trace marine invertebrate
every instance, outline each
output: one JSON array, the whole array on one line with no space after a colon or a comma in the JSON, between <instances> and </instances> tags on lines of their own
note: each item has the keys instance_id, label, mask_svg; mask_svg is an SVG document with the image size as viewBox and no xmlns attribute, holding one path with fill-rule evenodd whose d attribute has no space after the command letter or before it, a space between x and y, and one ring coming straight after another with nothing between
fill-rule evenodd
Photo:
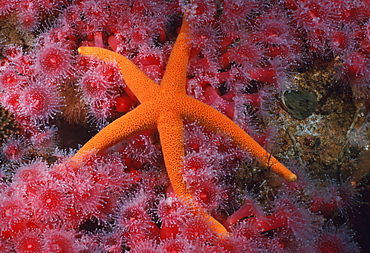
<instances>
[{"instance_id":1,"label":"marine invertebrate","mask_svg":"<svg viewBox=\"0 0 370 253\"><path fill-rule=\"evenodd\" d=\"M14 6L20 8L33 7L27 12L35 14L29 25L51 23L51 28L41 33L26 32L36 37L35 42L25 40L2 49L4 58L0 60L1 104L12 111L25 141L41 151L42 159L32 152L32 161L9 162L0 169L7 170L8 163L13 170L1 173L0 192L0 249L11 251L22 235L36 230L38 238L44 245L41 251L51 252L53 245L60 251L109 252L175 251L186 252L210 251L219 252L311 252L322 233L320 221L338 214L334 210L346 199L353 203L351 188L336 189L337 185L327 186L320 180L310 178L290 163L286 164L299 179L294 182L286 182L268 171L229 138L191 118L183 117L183 151L180 173L191 198L180 198L175 196L165 169L160 149L161 133L151 130L135 135L115 146L78 159L78 164L68 161L72 154L65 150L85 142L85 136L113 119L141 108L143 104L123 81L116 66L76 53L77 46L107 47L127 57L151 79L158 83L172 71L170 65L165 66L180 26L181 6L191 9L191 29L187 34L193 43L187 71L187 94L221 111L274 155L296 159L296 154L285 152L290 140L284 136L286 126L279 116L284 114L277 102L279 88L285 88L291 78L306 78L300 75L289 76L290 72L301 72L311 68L312 64L326 63L334 59L341 68L350 52L361 52L366 66L369 52L367 44L368 4L360 1L311 1L320 5L324 12L330 7L329 15L319 16L309 2L297 0L266 1L254 0L194 1L183 4L177 1L111 0L68 1L50 0L43 7L38 0L33 5L19 4L30 0L17 0ZM41 120L27 116L23 94L35 81L57 92L59 104L76 104L72 110L83 116L66 124L67 112L58 104L55 112ZM65 75L57 71L52 75L41 74L38 56L45 49L57 45L69 56L73 67ZM300 9L304 8L318 22L320 27L295 27ZM228 237L216 237L208 213L226 227ZM343 66L341 80L356 81L356 87L365 87L367 77L354 78ZM59 214L51 207L61 192L68 201L68 208L61 207ZM9 21L19 18L20 9L13 9ZM90 79L90 89L84 90L81 80ZM277 130L269 135L276 136L273 146L267 138L271 129ZM50 212L42 211L42 203L50 204ZM65 137L65 133L77 134L79 138ZM353 238L349 237L342 245L351 245ZM328 236L322 245L328 245L332 237ZM86 115L93 118L87 127ZM51 56L49 63L56 63L57 59ZM15 205L11 206L3 200L11 200ZM312 159L311 154L305 154L304 159ZM93 91L101 91L98 95L90 96ZM36 105L41 99L31 99ZM314 169L311 165L307 160L307 168ZM319 199L327 192L328 198ZM314 114L323 113L319 108ZM58 146L54 152L50 147ZM347 44L350 50L343 49ZM322 48L316 46L320 41Z\"/></svg>"},{"instance_id":2,"label":"marine invertebrate","mask_svg":"<svg viewBox=\"0 0 370 253\"><path fill-rule=\"evenodd\" d=\"M24 157L27 150L24 139L17 137L14 136L9 138L3 143L2 148L1 155L6 159L12 162L20 162Z\"/></svg>"},{"instance_id":3,"label":"marine invertebrate","mask_svg":"<svg viewBox=\"0 0 370 253\"><path fill-rule=\"evenodd\" d=\"M161 199L160 204L159 202L157 213L162 224L161 223L160 235L161 239L165 239L169 238L174 237L180 233L180 228L179 224L183 223L190 217L189 208L185 203L176 197L170 197L165 198Z\"/></svg>"},{"instance_id":4,"label":"marine invertebrate","mask_svg":"<svg viewBox=\"0 0 370 253\"><path fill-rule=\"evenodd\" d=\"M23 164L18 168L18 172L16 176L14 178L12 185L17 188L21 189L22 193L26 194L28 197L31 193L31 195L36 192L39 187L44 184L46 180L48 175L46 171L47 171L47 164L39 160L36 160L29 164Z\"/></svg>"},{"instance_id":5,"label":"marine invertebrate","mask_svg":"<svg viewBox=\"0 0 370 253\"><path fill-rule=\"evenodd\" d=\"M330 220L325 226L323 230L319 233L315 240L313 245L315 252L323 253L326 252L331 252L340 253L338 252L348 253L352 252L356 253L361 252L357 244L351 241L354 232L347 227L349 226L343 225L337 229Z\"/></svg>"},{"instance_id":6,"label":"marine invertebrate","mask_svg":"<svg viewBox=\"0 0 370 253\"><path fill-rule=\"evenodd\" d=\"M82 76L77 84L83 101L88 107L90 116L92 121L98 122L99 125L105 125L108 120L116 111L120 112L123 110L128 110L134 104L130 98L125 99L126 94L120 92L125 85L121 78L119 77L117 68L114 65L105 63L94 63ZM126 105L123 103L126 102Z\"/></svg>"},{"instance_id":7,"label":"marine invertebrate","mask_svg":"<svg viewBox=\"0 0 370 253\"><path fill-rule=\"evenodd\" d=\"M20 92L19 105L21 111L21 115L28 117L32 120L37 120L46 121L54 116L58 112L61 104L60 97L56 88L51 84L44 83L38 80L33 82L28 85Z\"/></svg>"},{"instance_id":8,"label":"marine invertebrate","mask_svg":"<svg viewBox=\"0 0 370 253\"><path fill-rule=\"evenodd\" d=\"M27 199L33 203L32 208L34 210L36 218L46 222L52 221L62 217L66 217L68 213L67 209L71 208L71 196L64 187L61 186L59 182L47 182L40 187L36 187L36 191L29 196Z\"/></svg>"},{"instance_id":9,"label":"marine invertebrate","mask_svg":"<svg viewBox=\"0 0 370 253\"><path fill-rule=\"evenodd\" d=\"M41 47L37 51L37 57L35 63L36 70L39 74L48 78L56 78L60 77L65 78L73 71L73 57L70 50L64 48L64 46L60 43L47 43Z\"/></svg>"},{"instance_id":10,"label":"marine invertebrate","mask_svg":"<svg viewBox=\"0 0 370 253\"><path fill-rule=\"evenodd\" d=\"M235 212L226 219L224 220L223 225L228 228L230 229L234 225L240 220L246 217L252 217L252 216L261 221L265 221L265 215L258 203L255 197L246 195L244 204Z\"/></svg>"},{"instance_id":11,"label":"marine invertebrate","mask_svg":"<svg viewBox=\"0 0 370 253\"><path fill-rule=\"evenodd\" d=\"M35 133L31 136L30 140L33 146L38 149L44 151L52 148L55 147L55 140L54 140L56 133L57 129L54 127L49 127L51 128L46 128L46 129L39 132Z\"/></svg>"},{"instance_id":12,"label":"marine invertebrate","mask_svg":"<svg viewBox=\"0 0 370 253\"><path fill-rule=\"evenodd\" d=\"M273 8L273 9L265 13L256 19L255 27L253 30L251 35L256 43L263 45L265 51L265 55L272 58L278 58L283 61L290 64L301 61L301 57L300 53L301 47L299 40L296 33L287 16L280 8Z\"/></svg>"},{"instance_id":13,"label":"marine invertebrate","mask_svg":"<svg viewBox=\"0 0 370 253\"><path fill-rule=\"evenodd\" d=\"M162 252L181 252L185 253L190 252L191 248L191 247L187 241L179 238L170 238L168 239L163 241L159 247L159 250Z\"/></svg>"},{"instance_id":14,"label":"marine invertebrate","mask_svg":"<svg viewBox=\"0 0 370 253\"><path fill-rule=\"evenodd\" d=\"M0 6L0 15L4 15L9 14L14 6L14 5L13 1L3 1Z\"/></svg>"},{"instance_id":15,"label":"marine invertebrate","mask_svg":"<svg viewBox=\"0 0 370 253\"><path fill-rule=\"evenodd\" d=\"M259 160L263 164L289 181L296 181L296 176L274 158L237 125L228 118L216 110L190 97L185 94L186 72L190 50L190 40L187 34L189 28L185 19L173 49L167 65L166 73L159 86L150 79L131 62L123 56L105 49L99 48L79 47L79 53L86 55L91 55L109 62L115 60L118 64L121 73L127 85L138 98L141 104L136 108L110 124L84 145L72 159L78 163L86 153L95 152L99 153L122 140L139 132L157 126L160 136L167 170L174 190L180 196L191 200L192 195L183 181L181 171L184 149L182 145L183 139L183 127L182 118L197 121L214 131L222 133L231 138L234 142ZM221 234L226 234L225 228L210 216L204 213L203 215L212 222L214 229Z\"/></svg>"},{"instance_id":16,"label":"marine invertebrate","mask_svg":"<svg viewBox=\"0 0 370 253\"><path fill-rule=\"evenodd\" d=\"M45 231L43 231L43 237L42 241L43 245L43 251L48 252L56 252L63 253L74 252L79 250L82 249L81 244L74 238L78 235L73 231L62 227L61 228L57 228L45 229Z\"/></svg>"},{"instance_id":17,"label":"marine invertebrate","mask_svg":"<svg viewBox=\"0 0 370 253\"><path fill-rule=\"evenodd\" d=\"M259 0L246 1L240 0L223 0L221 23L224 32L230 31L235 31L244 25L246 21L246 17L253 15L253 11L255 11L259 8L263 6L263 2Z\"/></svg>"},{"instance_id":18,"label":"marine invertebrate","mask_svg":"<svg viewBox=\"0 0 370 253\"><path fill-rule=\"evenodd\" d=\"M358 193L356 193L352 186L350 186L348 182L339 184L328 181L328 186L324 189L318 189L312 193L313 200L311 206L311 210L315 212L319 212L325 216L329 215L336 211L338 211L340 215L345 215L349 212L353 211L352 209L356 204L358 200Z\"/></svg>"},{"instance_id":19,"label":"marine invertebrate","mask_svg":"<svg viewBox=\"0 0 370 253\"><path fill-rule=\"evenodd\" d=\"M15 239L15 249L19 252L23 252L32 253L41 252L43 247L42 238L42 233L41 229L29 229L24 232L20 234L17 235Z\"/></svg>"},{"instance_id":20,"label":"marine invertebrate","mask_svg":"<svg viewBox=\"0 0 370 253\"><path fill-rule=\"evenodd\" d=\"M4 90L19 89L25 86L27 81L27 79L23 76L18 74L15 70L11 68L7 68L6 70L1 73L0 77L0 81L1 89Z\"/></svg>"},{"instance_id":21,"label":"marine invertebrate","mask_svg":"<svg viewBox=\"0 0 370 253\"><path fill-rule=\"evenodd\" d=\"M124 203L120 208L118 215L119 219L118 224L123 231L123 235L129 240L129 245L133 246L136 244L142 244L148 237L155 240L159 235L159 230L155 223L152 220L150 216L147 212L145 207L149 204L148 201L149 199L147 195L142 192L129 202Z\"/></svg>"},{"instance_id":22,"label":"marine invertebrate","mask_svg":"<svg viewBox=\"0 0 370 253\"><path fill-rule=\"evenodd\" d=\"M369 63L367 55L362 52L357 50L358 51L350 51L345 54L343 61L343 66L341 72L341 76L349 80L353 83L353 87L355 92L368 92L368 86L362 83L366 82L370 78L370 74Z\"/></svg>"},{"instance_id":23,"label":"marine invertebrate","mask_svg":"<svg viewBox=\"0 0 370 253\"><path fill-rule=\"evenodd\" d=\"M24 224L27 219L29 219L30 215L29 210L27 206L27 202L19 196L14 195L10 197L2 195L0 202L0 216L1 220L0 225L0 230L3 234L12 233L22 229L23 227L18 224Z\"/></svg>"},{"instance_id":24,"label":"marine invertebrate","mask_svg":"<svg viewBox=\"0 0 370 253\"><path fill-rule=\"evenodd\" d=\"M300 1L296 2L296 7L293 11L294 22L295 20L299 26L306 30L309 46L311 47L311 51L321 51L323 46L325 43L325 33L328 31L329 27L333 25L332 19L330 19L331 10L329 1L315 1L317 0L308 2Z\"/></svg>"},{"instance_id":25,"label":"marine invertebrate","mask_svg":"<svg viewBox=\"0 0 370 253\"><path fill-rule=\"evenodd\" d=\"M91 170L89 173L89 169L87 166L84 169L69 175L73 177L73 179L70 183L71 188L70 190L71 198L73 205L73 209L76 213L80 213L84 218L88 218L92 215L100 212L99 209L104 204L107 191L105 187L101 182L97 181L96 182Z\"/></svg>"},{"instance_id":26,"label":"marine invertebrate","mask_svg":"<svg viewBox=\"0 0 370 253\"><path fill-rule=\"evenodd\" d=\"M39 15L39 10L36 2L19 1L16 7L17 8L19 8L18 16L20 25L24 30L28 31L32 31L39 23L40 16Z\"/></svg>"}]
</instances>

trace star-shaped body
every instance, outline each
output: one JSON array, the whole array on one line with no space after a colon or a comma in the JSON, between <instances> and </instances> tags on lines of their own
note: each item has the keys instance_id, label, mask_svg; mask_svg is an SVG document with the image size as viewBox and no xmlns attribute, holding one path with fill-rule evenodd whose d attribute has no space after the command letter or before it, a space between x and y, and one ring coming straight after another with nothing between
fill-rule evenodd
<instances>
[{"instance_id":1,"label":"star-shaped body","mask_svg":"<svg viewBox=\"0 0 370 253\"><path fill-rule=\"evenodd\" d=\"M187 95L186 90L186 74L191 47L191 41L188 35L189 27L184 17L182 27L173 48L166 69L165 74L159 85L152 80L132 62L124 56L106 49L94 47L80 47L78 50L80 54L93 56L107 62L116 62L122 76L130 90L135 94L141 104L131 111L112 122L86 143L71 160L79 161L85 153L100 152L144 130L158 128L166 169L175 193L181 198L191 201L192 195L185 183L182 174L182 165L185 154L184 149L184 131L183 120L194 121L213 131L220 133L232 139L234 143L249 153L263 164L289 181L295 181L297 177L264 149L244 131L230 119L212 107ZM220 223L200 208L195 209L210 222L210 226L220 235L226 235L227 231Z\"/></svg>"}]
</instances>

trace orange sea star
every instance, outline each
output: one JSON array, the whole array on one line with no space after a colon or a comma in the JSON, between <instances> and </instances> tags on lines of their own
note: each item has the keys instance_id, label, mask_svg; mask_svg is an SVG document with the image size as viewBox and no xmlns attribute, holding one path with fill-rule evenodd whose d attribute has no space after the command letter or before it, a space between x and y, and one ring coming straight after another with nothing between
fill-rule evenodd
<instances>
[{"instance_id":1,"label":"orange sea star","mask_svg":"<svg viewBox=\"0 0 370 253\"><path fill-rule=\"evenodd\" d=\"M132 62L124 56L106 49L94 47L80 47L78 50L80 54L93 56L107 62L116 62L120 70L122 76L130 90L136 95L141 104L131 111L109 124L83 146L71 160L76 161L81 160L85 153L101 152L119 142L144 130L158 128L166 168L175 193L181 198L188 200L192 200L192 195L185 183L182 174L182 167L184 155L183 136L184 129L183 120L195 121L213 131L223 134L232 139L234 143L248 152L266 166L289 181L295 181L297 177L264 149L244 131L230 119L212 107L187 95L186 90L186 75L191 46L191 40L186 32L190 29L185 17L182 26L169 58L164 77L159 85L152 80ZM195 208L208 220L214 231L221 235L227 235L227 230L217 220L199 208Z\"/></svg>"}]
</instances>

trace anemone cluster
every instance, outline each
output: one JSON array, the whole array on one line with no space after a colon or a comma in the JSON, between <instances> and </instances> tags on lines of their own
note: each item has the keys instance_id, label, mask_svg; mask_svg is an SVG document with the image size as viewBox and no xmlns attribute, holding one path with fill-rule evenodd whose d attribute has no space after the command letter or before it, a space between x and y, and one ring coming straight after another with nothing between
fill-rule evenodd
<instances>
[{"instance_id":1,"label":"anemone cluster","mask_svg":"<svg viewBox=\"0 0 370 253\"><path fill-rule=\"evenodd\" d=\"M360 247L354 240L354 232L337 217L345 217L358 206L360 196L349 182L330 177L333 172L323 178L310 172L314 164L326 164L313 157L318 156L320 119L339 108L325 108L333 90L347 91L354 106L337 114L348 114L356 107L362 110L355 118L367 113L370 72L369 66L370 43L370 3L358 0L205 0L188 1L104 0L52 0L48 1L4 0L0 5L0 22L12 24L18 34L32 34L33 41L12 41L11 30L3 29L0 71L0 104L10 128L1 136L0 233L0 252L286 252L360 252ZM283 160L298 177L297 182L284 182L270 174L267 168L259 168L248 155L240 150L229 140L194 123L185 122L185 156L183 175L196 203L224 225L230 236L221 238L213 233L207 221L193 214L192 205L181 200L174 194L165 171L158 135L155 130L144 132L120 143L103 154L87 157L78 168L68 160L75 153L59 143L83 144L72 138L67 143L64 139L68 132L83 129L78 135L88 135L136 107L140 103L123 81L116 66L77 54L79 46L104 47L128 57L153 80L159 82L166 71L165 67L186 10L191 29L190 36L193 44L187 75L187 93L219 110L235 122L275 156ZM284 150L283 146L290 145L284 138L287 122L297 120L282 109L279 103L285 92L303 88L316 95L318 101L307 116L302 132L306 134L302 142L312 150L307 159L299 155L299 136L291 135L292 147ZM328 74L324 85L316 78L322 65ZM301 79L304 73L310 73L310 80L301 88L294 80ZM363 139L360 149L365 149L369 141Z\"/></svg>"}]
</instances>

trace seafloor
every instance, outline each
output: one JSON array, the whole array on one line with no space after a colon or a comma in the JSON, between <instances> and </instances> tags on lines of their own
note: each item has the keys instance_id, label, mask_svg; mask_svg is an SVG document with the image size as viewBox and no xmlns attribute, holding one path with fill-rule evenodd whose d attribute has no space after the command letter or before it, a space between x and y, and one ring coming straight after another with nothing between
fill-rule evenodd
<instances>
[{"instance_id":1,"label":"seafloor","mask_svg":"<svg viewBox=\"0 0 370 253\"><path fill-rule=\"evenodd\" d=\"M272 142L274 153L283 161L292 161L308 169L313 177L324 184L328 178L334 179L338 182L346 182L351 184L359 195L357 201L345 215L331 214L331 218L338 224L351 224L351 228L356 232L355 240L366 253L370 246L368 236L370 232L370 119L369 113L370 101L367 95L350 88L346 83L337 82L333 83L341 63L340 59L334 58L327 59L317 58L315 62L290 75L289 81L296 89L277 94L274 102L274 112L260 122L256 119L261 125L276 126L277 132ZM58 116L48 121L48 126L55 126L57 130L55 140L58 148L67 150L76 149L98 131L87 122L86 109L79 103L78 98L74 101L67 88L64 92L66 106L61 110L74 112L74 122L68 121L63 117ZM40 29L29 31L19 28L18 22L15 16L9 15L0 22L0 33L3 39L3 46L13 44L21 47L26 51L32 49L37 37L47 24L39 24ZM253 191L260 194L263 202L264 194L268 195L275 186L266 183L265 168L257 168L259 164L247 164L238 171L236 186L245 191L246 185L254 185ZM1 108L0 142L4 143L7 137L18 132L17 125L9 112ZM49 162L53 162L54 156L47 152L30 151L27 159L31 160L40 157ZM9 165L7 159L1 158L2 166ZM49 15L47 22L52 22ZM77 95L73 90L72 94Z\"/></svg>"}]
</instances>

